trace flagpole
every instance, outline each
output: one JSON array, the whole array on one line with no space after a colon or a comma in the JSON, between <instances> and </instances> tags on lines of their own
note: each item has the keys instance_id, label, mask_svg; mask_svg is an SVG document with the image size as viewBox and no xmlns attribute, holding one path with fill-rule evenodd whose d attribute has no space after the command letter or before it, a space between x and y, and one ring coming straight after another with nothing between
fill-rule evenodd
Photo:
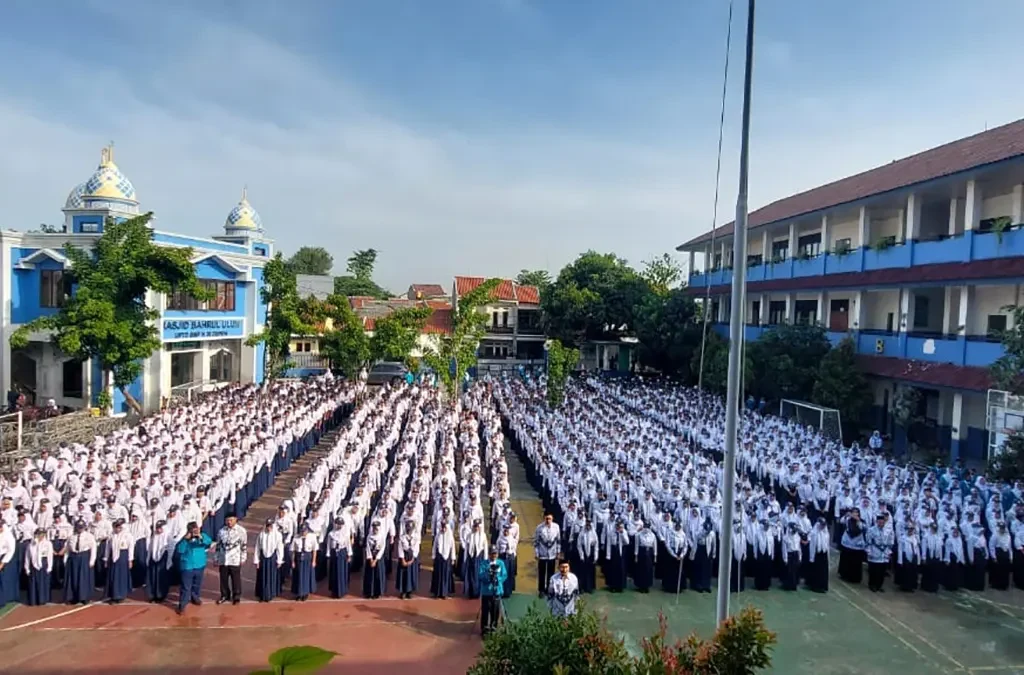
<instances>
[{"instance_id":1,"label":"flagpole","mask_svg":"<svg viewBox=\"0 0 1024 675\"><path fill-rule=\"evenodd\" d=\"M752 81L755 0L749 0L746 45L742 116L739 180L734 231L733 276L731 294L730 338L726 408L725 448L723 465L723 504L717 600L717 621L719 625L729 617L730 574L732 563L735 474L742 366L741 361L746 298L748 179L750 108Z\"/></svg>"}]
</instances>

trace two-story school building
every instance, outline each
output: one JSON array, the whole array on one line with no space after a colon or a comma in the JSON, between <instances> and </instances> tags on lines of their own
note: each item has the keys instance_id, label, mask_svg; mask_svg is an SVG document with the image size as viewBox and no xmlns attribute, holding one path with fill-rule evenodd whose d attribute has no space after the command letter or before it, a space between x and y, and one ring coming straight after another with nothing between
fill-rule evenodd
<instances>
[{"instance_id":1,"label":"two-story school building","mask_svg":"<svg viewBox=\"0 0 1024 675\"><path fill-rule=\"evenodd\" d=\"M1024 268L1024 120L1020 120L779 200L749 214L745 340L756 340L769 325L796 322L824 324L834 343L849 335L854 339L862 368L870 376L874 391L874 426L894 433L891 410L897 385L915 386L921 394L918 413L936 442L954 457L984 459L1001 429L989 429L987 395L991 385L988 368L1003 352L998 333L1012 327L1012 306L1020 305ZM690 254L689 291L699 298L710 297L708 309L718 331L727 336L732 275L733 222L681 244L677 250ZM697 272L698 254L704 265Z\"/></svg>"},{"instance_id":2,"label":"two-story school building","mask_svg":"<svg viewBox=\"0 0 1024 675\"><path fill-rule=\"evenodd\" d=\"M146 410L155 410L176 391L224 382L260 382L264 379L265 346L247 347L246 338L261 331L267 319L267 308L261 301L264 266L273 253L273 242L264 237L262 222L243 191L242 200L229 212L221 235L205 238L153 229L153 240L162 246L192 248L196 274L213 293L212 299L201 303L186 295L149 293L146 302L160 313L157 328L164 344L145 361L142 375L127 389ZM0 231L0 376L4 392L16 389L40 406L52 399L60 406L85 407L95 403L103 383L98 363L76 361L61 353L45 333L33 334L27 348L12 350L9 339L14 330L40 316L55 314L74 290L69 273L70 262L62 253L65 243L89 250L103 233L105 223L142 214L135 188L114 162L113 149L107 147L93 175L70 191L63 208L63 227L57 232ZM128 410L122 393L113 391L115 413Z\"/></svg>"}]
</instances>

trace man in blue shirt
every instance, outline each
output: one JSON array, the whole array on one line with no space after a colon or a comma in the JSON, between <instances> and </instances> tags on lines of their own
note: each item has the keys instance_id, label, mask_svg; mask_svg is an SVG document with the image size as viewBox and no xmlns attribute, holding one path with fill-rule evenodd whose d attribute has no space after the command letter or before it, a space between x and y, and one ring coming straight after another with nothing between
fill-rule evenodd
<instances>
[{"instance_id":1,"label":"man in blue shirt","mask_svg":"<svg viewBox=\"0 0 1024 675\"><path fill-rule=\"evenodd\" d=\"M501 600L504 583L507 578L507 570L503 560L499 560L497 547L492 545L488 559L480 561L478 568L478 577L480 581L481 601L481 634L485 636L497 628L501 613Z\"/></svg>"},{"instance_id":2,"label":"man in blue shirt","mask_svg":"<svg viewBox=\"0 0 1024 675\"><path fill-rule=\"evenodd\" d=\"M205 568L207 564L207 553L214 545L214 541L203 531L197 522L190 522L185 535L175 548L181 574L180 596L177 611L179 615L183 614L186 606L190 603L196 605L202 604L200 595Z\"/></svg>"}]
</instances>

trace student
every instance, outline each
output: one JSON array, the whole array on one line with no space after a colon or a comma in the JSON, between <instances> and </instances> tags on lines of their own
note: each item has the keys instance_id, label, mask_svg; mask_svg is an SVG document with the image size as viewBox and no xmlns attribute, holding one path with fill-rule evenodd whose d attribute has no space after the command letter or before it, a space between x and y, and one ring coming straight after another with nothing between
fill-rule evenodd
<instances>
[{"instance_id":1,"label":"student","mask_svg":"<svg viewBox=\"0 0 1024 675\"><path fill-rule=\"evenodd\" d=\"M943 559L943 569L942 584L948 591L957 591L964 585L965 577L965 570L964 563L966 559L965 552L965 542L958 527L953 527L944 544Z\"/></svg>"},{"instance_id":2,"label":"student","mask_svg":"<svg viewBox=\"0 0 1024 675\"><path fill-rule=\"evenodd\" d=\"M886 527L886 515L881 513L876 516L876 523L868 531L866 535L866 553L868 564L868 577L869 589L874 592L884 592L883 586L887 568L891 561L894 542L894 538L890 528Z\"/></svg>"},{"instance_id":3,"label":"student","mask_svg":"<svg viewBox=\"0 0 1024 675\"><path fill-rule=\"evenodd\" d=\"M120 519L113 522L113 531L108 540L107 553L107 565L108 575L106 596L108 601L113 604L119 604L125 600L131 591L131 572L134 562L135 543L130 532L126 530L124 520Z\"/></svg>"},{"instance_id":4,"label":"student","mask_svg":"<svg viewBox=\"0 0 1024 675\"><path fill-rule=\"evenodd\" d=\"M788 532L784 535L782 543L782 552L785 563L785 573L782 586L785 591L798 591L802 558L802 539L797 522L791 522L788 527Z\"/></svg>"},{"instance_id":5,"label":"student","mask_svg":"<svg viewBox=\"0 0 1024 675\"><path fill-rule=\"evenodd\" d=\"M633 575L634 585L640 593L648 593L655 580L655 570L657 562L657 539L654 533L647 524L643 523L641 528L634 537L634 545L633 549L634 557Z\"/></svg>"},{"instance_id":6,"label":"student","mask_svg":"<svg viewBox=\"0 0 1024 675\"><path fill-rule=\"evenodd\" d=\"M148 601L152 603L162 603L167 597L170 586L170 572L174 555L173 546L169 536L165 530L166 521L158 520L154 526L153 532L149 537L147 543L147 554L149 559L146 568L146 589Z\"/></svg>"},{"instance_id":7,"label":"student","mask_svg":"<svg viewBox=\"0 0 1024 675\"><path fill-rule=\"evenodd\" d=\"M380 520L374 520L371 525L371 529L365 540L365 566L363 572L363 597L370 599L376 599L386 592L387 582L387 571L384 558L388 550L388 540L387 535L382 528Z\"/></svg>"},{"instance_id":8,"label":"student","mask_svg":"<svg viewBox=\"0 0 1024 675\"><path fill-rule=\"evenodd\" d=\"M627 555L630 538L625 529L624 523L617 521L613 529L606 534L605 551L605 567L604 572L608 590L614 593L622 592L626 588L628 581L628 560Z\"/></svg>"},{"instance_id":9,"label":"student","mask_svg":"<svg viewBox=\"0 0 1024 675\"><path fill-rule=\"evenodd\" d=\"M921 547L921 553L922 557L920 586L923 591L933 593L937 592L942 578L943 556L943 539L938 530L938 524L933 521L929 525L926 533L922 536Z\"/></svg>"},{"instance_id":10,"label":"student","mask_svg":"<svg viewBox=\"0 0 1024 675\"><path fill-rule=\"evenodd\" d=\"M397 539L395 551L395 557L397 561L396 576L396 590L401 598L409 599L417 591L420 571L420 556L421 538L416 529L416 523L411 520L406 520L403 527L404 531Z\"/></svg>"},{"instance_id":11,"label":"student","mask_svg":"<svg viewBox=\"0 0 1024 675\"><path fill-rule=\"evenodd\" d=\"M991 588L998 590L1008 590L1010 586L1010 578L1012 566L1012 545L1011 538L1004 521L999 521L995 527L995 531L989 540L989 554L990 558L989 581Z\"/></svg>"},{"instance_id":12,"label":"student","mask_svg":"<svg viewBox=\"0 0 1024 675\"><path fill-rule=\"evenodd\" d=\"M895 584L902 592L914 592L918 586L918 573L921 560L921 550L920 541L913 523L907 523L905 531L899 542L897 549L897 562L894 577Z\"/></svg>"},{"instance_id":13,"label":"student","mask_svg":"<svg viewBox=\"0 0 1024 675\"><path fill-rule=\"evenodd\" d=\"M261 602L269 602L277 596L281 589L280 577L281 569L285 561L283 536L276 526L274 518L267 518L264 523L264 527L257 536L256 547L253 562L257 570L254 595Z\"/></svg>"},{"instance_id":14,"label":"student","mask_svg":"<svg viewBox=\"0 0 1024 675\"><path fill-rule=\"evenodd\" d=\"M861 520L861 513L859 508L852 508L845 517L842 529L839 566L839 576L849 584L860 584L863 577L863 565L865 558L866 544L864 526Z\"/></svg>"},{"instance_id":15,"label":"student","mask_svg":"<svg viewBox=\"0 0 1024 675\"><path fill-rule=\"evenodd\" d=\"M578 580L581 593L593 593L596 589L596 572L599 550L598 537L591 521L588 519L576 541ZM685 550L676 558L677 564L681 565L681 557L685 554Z\"/></svg>"},{"instance_id":16,"label":"student","mask_svg":"<svg viewBox=\"0 0 1024 675\"><path fill-rule=\"evenodd\" d=\"M292 591L297 601L306 601L310 595L316 591L316 583L314 571L319 545L316 536L311 530L309 524L304 522L300 527L301 534L293 541L293 558Z\"/></svg>"},{"instance_id":17,"label":"student","mask_svg":"<svg viewBox=\"0 0 1024 675\"><path fill-rule=\"evenodd\" d=\"M51 575L54 563L54 552L52 544L47 538L45 529L40 527L35 532L35 536L29 544L26 551L24 566L24 571L28 579L28 586L27 605L42 605L49 604L51 600Z\"/></svg>"},{"instance_id":18,"label":"student","mask_svg":"<svg viewBox=\"0 0 1024 675\"><path fill-rule=\"evenodd\" d=\"M65 553L66 563L65 568L64 601L68 604L88 604L91 600L95 585L94 571L98 555L97 543L92 533L88 532L85 521L79 519L75 524L73 533L65 547Z\"/></svg>"},{"instance_id":19,"label":"student","mask_svg":"<svg viewBox=\"0 0 1024 675\"><path fill-rule=\"evenodd\" d=\"M808 551L809 559L808 574L806 581L810 590L817 593L826 593L829 588L829 573L830 537L825 517L819 517L814 527L808 537Z\"/></svg>"},{"instance_id":20,"label":"student","mask_svg":"<svg viewBox=\"0 0 1024 675\"><path fill-rule=\"evenodd\" d=\"M445 599L454 593L453 575L453 566L456 558L454 537L450 529L447 521L441 521L440 528L437 535L435 535L432 547L433 568L431 582L431 594L436 598Z\"/></svg>"}]
</instances>

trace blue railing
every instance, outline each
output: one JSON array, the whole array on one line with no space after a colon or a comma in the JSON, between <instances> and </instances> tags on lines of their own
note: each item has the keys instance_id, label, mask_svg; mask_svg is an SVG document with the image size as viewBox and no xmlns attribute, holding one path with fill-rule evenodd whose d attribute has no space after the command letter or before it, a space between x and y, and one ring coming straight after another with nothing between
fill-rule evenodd
<instances>
[{"instance_id":1,"label":"blue railing","mask_svg":"<svg viewBox=\"0 0 1024 675\"><path fill-rule=\"evenodd\" d=\"M834 346L847 337L853 338L858 354L873 355L974 367L988 367L1005 353L1003 345L998 341L982 336L933 335L917 333L902 333L867 329L847 332L828 331L827 336ZM745 340L749 342L758 340L770 326L745 325L744 330ZM728 338L729 328L728 323L714 323L713 329L722 336Z\"/></svg>"},{"instance_id":2,"label":"blue railing","mask_svg":"<svg viewBox=\"0 0 1024 675\"><path fill-rule=\"evenodd\" d=\"M841 254L828 252L806 259L801 258L761 263L747 268L748 282L756 282L819 276L831 274L867 272L881 269L904 268L920 265L974 261L1024 256L1024 229L1019 225L1000 233L969 231L939 240L902 242L880 249L862 248ZM690 275L690 286L694 288L731 284L733 270L726 269Z\"/></svg>"}]
</instances>

